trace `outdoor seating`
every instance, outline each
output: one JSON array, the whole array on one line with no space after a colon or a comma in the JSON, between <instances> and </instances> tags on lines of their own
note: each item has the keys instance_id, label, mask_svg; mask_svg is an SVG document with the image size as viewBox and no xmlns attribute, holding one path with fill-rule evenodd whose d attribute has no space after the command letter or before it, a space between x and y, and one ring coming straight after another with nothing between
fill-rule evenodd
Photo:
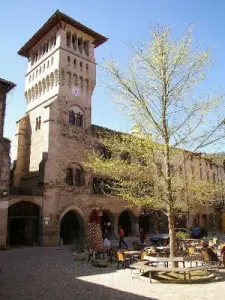
<instances>
[{"instance_id":1,"label":"outdoor seating","mask_svg":"<svg viewBox=\"0 0 225 300\"><path fill-rule=\"evenodd\" d=\"M148 254L147 251L143 251L142 253L141 251L140 258L141 261L145 260L146 255Z\"/></svg>"},{"instance_id":2,"label":"outdoor seating","mask_svg":"<svg viewBox=\"0 0 225 300\"><path fill-rule=\"evenodd\" d=\"M117 254L117 270L121 264L124 268L125 268L129 266L130 258L125 257L125 254L122 252L118 251Z\"/></svg>"},{"instance_id":3,"label":"outdoor seating","mask_svg":"<svg viewBox=\"0 0 225 300\"><path fill-rule=\"evenodd\" d=\"M188 251L189 255L197 255L198 253L195 248L196 247L188 247Z\"/></svg>"},{"instance_id":4,"label":"outdoor seating","mask_svg":"<svg viewBox=\"0 0 225 300\"><path fill-rule=\"evenodd\" d=\"M183 273L184 275L184 280L186 280L187 279L186 274L188 274L188 279L191 284L191 280L192 272L195 271L202 270L206 270L208 273L208 270L213 270L213 269L218 271L220 265L216 264L203 264L204 258L200 255L195 255L197 256L177 257L170 258L156 257L146 256L143 258L149 262L144 261L131 265L130 268L134 269L138 269L140 273L150 272L149 273L149 278L151 283L152 281L152 273L160 272L167 273L172 273L170 272L179 273ZM178 262L177 266L169 266L169 263L173 263L174 262ZM196 261L196 266L192 268L192 262ZM158 266L159 263L164 263L164 267L162 266ZM182 267L178 266L180 261L182 263ZM189 265L185 267L185 262L189 263ZM199 263L202 265L198 266L198 264Z\"/></svg>"}]
</instances>

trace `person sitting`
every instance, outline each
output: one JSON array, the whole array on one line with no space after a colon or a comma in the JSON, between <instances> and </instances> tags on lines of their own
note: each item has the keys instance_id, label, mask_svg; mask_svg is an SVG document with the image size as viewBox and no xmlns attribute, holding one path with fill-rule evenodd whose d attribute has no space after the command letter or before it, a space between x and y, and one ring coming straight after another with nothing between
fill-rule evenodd
<instances>
[{"instance_id":1,"label":"person sitting","mask_svg":"<svg viewBox=\"0 0 225 300\"><path fill-rule=\"evenodd\" d=\"M208 242L206 241L203 242L203 246L202 250L207 252L209 259L209 261L214 262L219 262L218 256L217 255L209 246Z\"/></svg>"}]
</instances>

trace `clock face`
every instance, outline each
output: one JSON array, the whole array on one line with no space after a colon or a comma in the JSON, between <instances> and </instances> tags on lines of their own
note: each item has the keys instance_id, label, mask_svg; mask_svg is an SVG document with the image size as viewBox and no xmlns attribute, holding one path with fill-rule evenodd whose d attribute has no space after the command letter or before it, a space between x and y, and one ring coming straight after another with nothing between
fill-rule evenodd
<instances>
[{"instance_id":1,"label":"clock face","mask_svg":"<svg viewBox=\"0 0 225 300\"><path fill-rule=\"evenodd\" d=\"M80 88L76 87L72 89L72 95L78 97L80 96L81 92L80 93Z\"/></svg>"}]
</instances>

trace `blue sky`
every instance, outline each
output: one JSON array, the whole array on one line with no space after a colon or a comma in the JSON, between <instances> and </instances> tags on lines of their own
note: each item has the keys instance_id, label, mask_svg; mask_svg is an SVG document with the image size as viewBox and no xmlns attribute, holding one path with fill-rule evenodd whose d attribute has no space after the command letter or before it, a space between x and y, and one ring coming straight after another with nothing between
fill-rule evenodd
<instances>
[{"instance_id":1,"label":"blue sky","mask_svg":"<svg viewBox=\"0 0 225 300\"><path fill-rule=\"evenodd\" d=\"M158 22L171 25L175 36L179 36L190 23L197 22L197 28L195 34L196 41L202 45L212 45L214 50L214 64L204 85L205 89L215 85L224 91L225 81L224 71L225 67L225 19L224 15L225 7L225 1L221 0L132 0L87 0L83 1L73 0L41 0L37 1L19 0L1 1L0 20L1 35L0 60L0 76L17 84L16 89L9 95L8 100L5 128L5 136L13 140L15 132L15 122L24 115L26 108L24 96L24 77L27 65L27 60L16 53L20 48L44 23L57 9L69 15L83 24L108 37L108 42L96 49L96 59L100 62L105 57L111 55L122 63L126 63L129 54L125 42L131 39L149 38L149 27ZM97 85L92 100L92 123L122 131L129 131L129 123L120 117L110 102L109 97L99 84L103 76L102 72L98 67L97 72Z\"/></svg>"}]
</instances>

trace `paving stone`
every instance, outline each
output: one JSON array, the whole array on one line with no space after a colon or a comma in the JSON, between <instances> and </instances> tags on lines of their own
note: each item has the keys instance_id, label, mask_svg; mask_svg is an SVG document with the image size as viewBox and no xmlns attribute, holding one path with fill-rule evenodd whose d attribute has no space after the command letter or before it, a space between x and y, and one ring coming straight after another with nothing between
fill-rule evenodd
<instances>
[{"instance_id":1,"label":"paving stone","mask_svg":"<svg viewBox=\"0 0 225 300\"><path fill-rule=\"evenodd\" d=\"M219 300L224 299L225 289L225 282L208 283L195 285L169 284L151 284L146 280L132 278L130 269L118 270L114 266L107 268L97 268L86 262L75 261L73 255L67 247L36 247L32 248L14 249L0 252L0 265L2 272L0 275L0 300L63 300L104 299L121 300L129 297L129 300L162 299L175 299L184 300L193 299L198 300L203 299L205 300L213 298Z\"/></svg>"}]
</instances>

